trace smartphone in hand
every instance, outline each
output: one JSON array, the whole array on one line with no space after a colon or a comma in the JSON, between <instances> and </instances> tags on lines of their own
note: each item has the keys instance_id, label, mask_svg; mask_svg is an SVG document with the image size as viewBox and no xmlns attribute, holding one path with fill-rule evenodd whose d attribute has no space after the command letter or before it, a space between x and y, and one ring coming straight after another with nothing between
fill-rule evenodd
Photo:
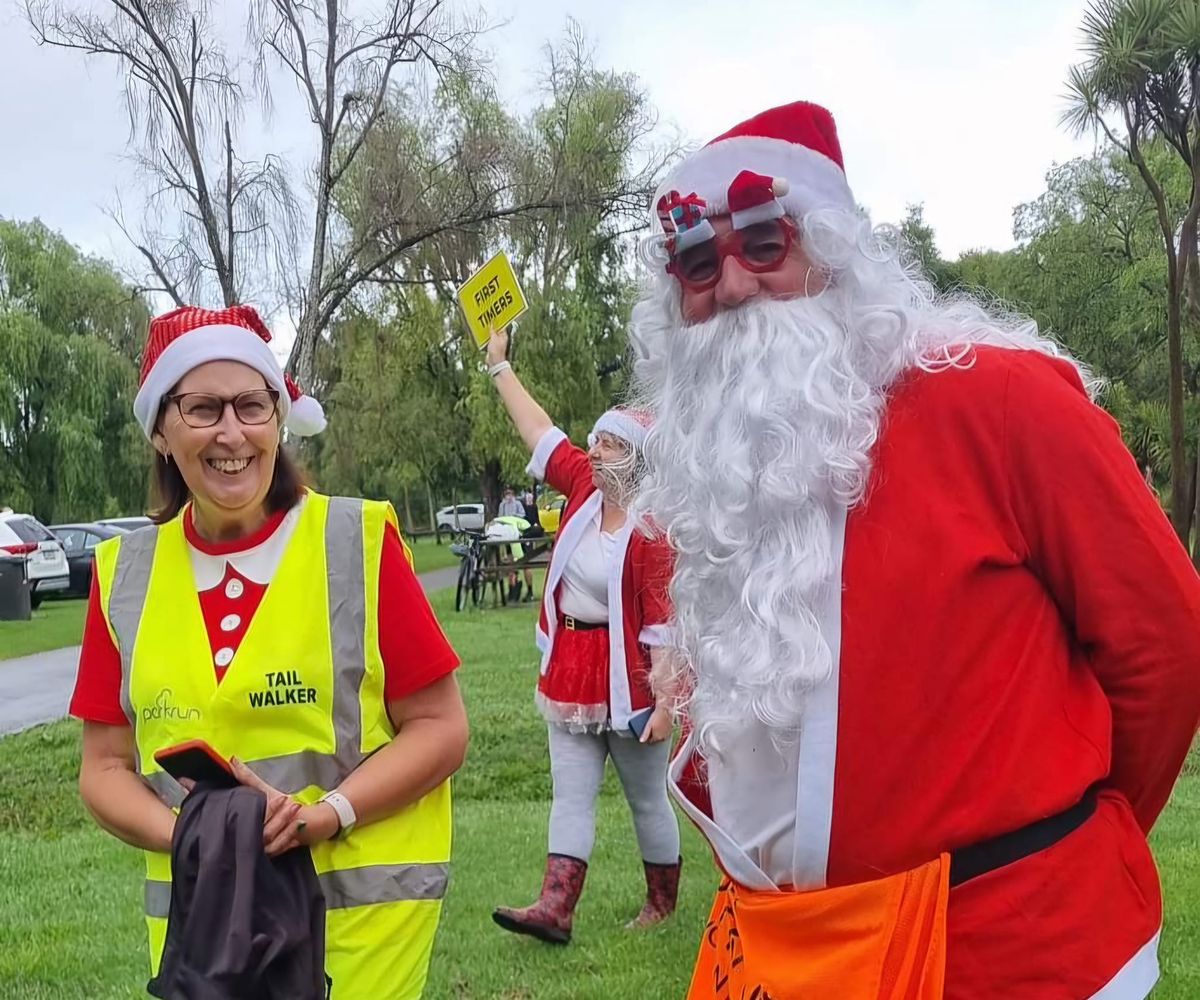
<instances>
[{"instance_id":1,"label":"smartphone in hand","mask_svg":"<svg viewBox=\"0 0 1200 1000\"><path fill-rule=\"evenodd\" d=\"M642 739L642 735L652 716L654 711L653 707L642 710L631 716L629 723L629 729L638 740Z\"/></svg>"},{"instance_id":2,"label":"smartphone in hand","mask_svg":"<svg viewBox=\"0 0 1200 1000\"><path fill-rule=\"evenodd\" d=\"M154 759L165 771L177 780L185 777L198 783L203 782L220 787L236 787L239 783L229 763L203 740L195 739L155 751Z\"/></svg>"}]
</instances>

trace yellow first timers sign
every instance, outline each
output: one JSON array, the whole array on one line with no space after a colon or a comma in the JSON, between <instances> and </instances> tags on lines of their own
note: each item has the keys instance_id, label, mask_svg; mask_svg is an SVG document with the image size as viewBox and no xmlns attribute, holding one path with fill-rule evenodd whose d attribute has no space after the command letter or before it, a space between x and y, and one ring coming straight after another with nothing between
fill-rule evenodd
<instances>
[{"instance_id":1,"label":"yellow first timers sign","mask_svg":"<svg viewBox=\"0 0 1200 1000\"><path fill-rule=\"evenodd\" d=\"M482 347L488 342L490 329L500 329L512 322L527 310L527 304L512 266L505 254L501 252L493 257L458 289L457 297L477 346Z\"/></svg>"}]
</instances>

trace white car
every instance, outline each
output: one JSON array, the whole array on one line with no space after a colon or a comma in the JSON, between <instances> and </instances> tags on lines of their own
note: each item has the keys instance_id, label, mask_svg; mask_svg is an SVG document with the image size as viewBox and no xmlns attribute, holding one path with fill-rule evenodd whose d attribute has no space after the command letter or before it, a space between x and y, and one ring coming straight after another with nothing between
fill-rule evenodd
<instances>
[{"instance_id":1,"label":"white car","mask_svg":"<svg viewBox=\"0 0 1200 1000\"><path fill-rule=\"evenodd\" d=\"M63 546L38 520L30 515L5 511L0 514L0 552L23 557L25 561L25 577L31 584L31 605L36 609L47 593L66 590L69 585L69 567Z\"/></svg>"},{"instance_id":2,"label":"white car","mask_svg":"<svg viewBox=\"0 0 1200 1000\"><path fill-rule=\"evenodd\" d=\"M465 530L482 531L485 522L484 513L484 505L480 503L471 503L443 507L436 514L436 529L438 533L447 532L452 533Z\"/></svg>"}]
</instances>

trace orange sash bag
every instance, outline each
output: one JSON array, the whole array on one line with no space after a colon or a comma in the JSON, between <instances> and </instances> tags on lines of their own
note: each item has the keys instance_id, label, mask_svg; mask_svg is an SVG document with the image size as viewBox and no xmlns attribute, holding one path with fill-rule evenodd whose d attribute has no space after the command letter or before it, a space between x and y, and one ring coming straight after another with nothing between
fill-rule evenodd
<instances>
[{"instance_id":1,"label":"orange sash bag","mask_svg":"<svg viewBox=\"0 0 1200 1000\"><path fill-rule=\"evenodd\" d=\"M720 886L701 945L687 1000L942 1000L946 949L946 917L949 889L949 854L936 860L913 870L866 883L804 892L770 892L749 890L726 878Z\"/></svg>"}]
</instances>

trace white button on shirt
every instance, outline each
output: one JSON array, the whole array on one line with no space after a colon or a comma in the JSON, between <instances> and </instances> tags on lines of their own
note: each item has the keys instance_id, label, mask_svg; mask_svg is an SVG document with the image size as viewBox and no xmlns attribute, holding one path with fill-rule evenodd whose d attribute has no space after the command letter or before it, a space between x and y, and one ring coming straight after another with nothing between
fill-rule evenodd
<instances>
[{"instance_id":1,"label":"white button on shirt","mask_svg":"<svg viewBox=\"0 0 1200 1000\"><path fill-rule=\"evenodd\" d=\"M231 632L237 629L241 623L241 617L236 614L230 614L221 619L220 626L221 630L225 632Z\"/></svg>"},{"instance_id":2,"label":"white button on shirt","mask_svg":"<svg viewBox=\"0 0 1200 1000\"><path fill-rule=\"evenodd\" d=\"M240 598L244 591L244 585L241 580L233 579L226 584L225 593L228 598L235 599Z\"/></svg>"},{"instance_id":3,"label":"white button on shirt","mask_svg":"<svg viewBox=\"0 0 1200 1000\"><path fill-rule=\"evenodd\" d=\"M217 666L223 668L228 666L234 657L234 650L229 647L222 647L215 655L214 660Z\"/></svg>"}]
</instances>

